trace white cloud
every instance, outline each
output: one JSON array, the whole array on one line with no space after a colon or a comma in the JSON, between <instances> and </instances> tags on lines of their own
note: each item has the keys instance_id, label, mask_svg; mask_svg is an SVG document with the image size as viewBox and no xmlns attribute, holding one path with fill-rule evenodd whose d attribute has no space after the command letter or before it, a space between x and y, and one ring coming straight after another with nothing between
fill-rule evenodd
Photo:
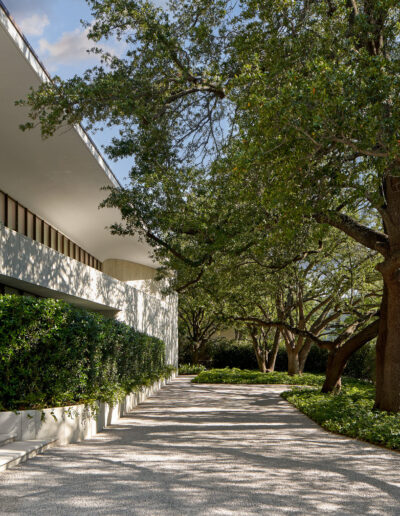
<instances>
[{"instance_id":1,"label":"white cloud","mask_svg":"<svg viewBox=\"0 0 400 516\"><path fill-rule=\"evenodd\" d=\"M45 14L34 14L21 20L20 19L19 25L23 33L28 36L40 36L43 34L45 27L49 25L50 22L48 16Z\"/></svg>"},{"instance_id":2,"label":"white cloud","mask_svg":"<svg viewBox=\"0 0 400 516\"><path fill-rule=\"evenodd\" d=\"M49 57L50 59L58 64L71 64L78 61L87 60L91 58L86 51L93 46L93 42L90 42L87 38L88 29L82 29L78 28L70 32L64 32L56 42L52 43L42 37L39 42L39 52L41 55Z\"/></svg>"},{"instance_id":3,"label":"white cloud","mask_svg":"<svg viewBox=\"0 0 400 516\"><path fill-rule=\"evenodd\" d=\"M88 28L77 28L69 32L64 32L59 39L54 42L50 42L44 38L40 38L38 53L41 58L48 67L51 72L55 72L60 65L74 65L80 63L90 65L99 60L99 56L87 52L97 44L88 38L87 35L90 29ZM125 48L125 42L111 41L112 45L102 43L98 45L105 51L113 55L121 55Z\"/></svg>"}]
</instances>

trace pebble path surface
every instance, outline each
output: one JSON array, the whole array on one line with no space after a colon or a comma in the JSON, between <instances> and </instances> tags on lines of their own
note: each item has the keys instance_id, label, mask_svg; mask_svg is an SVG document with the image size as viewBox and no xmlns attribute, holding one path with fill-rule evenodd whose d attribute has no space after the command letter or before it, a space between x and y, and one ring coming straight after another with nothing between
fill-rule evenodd
<instances>
[{"instance_id":1,"label":"pebble path surface","mask_svg":"<svg viewBox=\"0 0 400 516\"><path fill-rule=\"evenodd\" d=\"M222 515L400 515L400 454L348 438L326 432L283 400L279 395L285 386L190 384L190 377L177 378L119 422L91 440L65 447L54 448L0 475L0 514L25 515L137 515L141 516Z\"/></svg>"}]
</instances>

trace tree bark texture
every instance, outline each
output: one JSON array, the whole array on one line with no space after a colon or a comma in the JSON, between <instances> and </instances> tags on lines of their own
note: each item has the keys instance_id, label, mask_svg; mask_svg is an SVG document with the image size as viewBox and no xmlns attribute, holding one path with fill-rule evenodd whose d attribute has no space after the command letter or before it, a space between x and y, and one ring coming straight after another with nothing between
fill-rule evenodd
<instances>
[{"instance_id":1,"label":"tree bark texture","mask_svg":"<svg viewBox=\"0 0 400 516\"><path fill-rule=\"evenodd\" d=\"M383 262L376 267L382 275L384 282L384 294L381 309L379 335L377 347L377 378L375 408L391 412L400 412L400 177L388 175L384 181L384 190L386 204L381 211L389 242L389 250Z\"/></svg>"},{"instance_id":2,"label":"tree bark texture","mask_svg":"<svg viewBox=\"0 0 400 516\"><path fill-rule=\"evenodd\" d=\"M256 330L252 327L250 327L249 330L252 340L253 347L255 354L259 370L264 373L267 371L266 361L268 353L268 351L262 347L259 343Z\"/></svg>"},{"instance_id":3,"label":"tree bark texture","mask_svg":"<svg viewBox=\"0 0 400 516\"><path fill-rule=\"evenodd\" d=\"M306 339L306 340L299 354L299 370L301 375L304 371L305 365L311 348L312 342L310 339Z\"/></svg>"},{"instance_id":4,"label":"tree bark texture","mask_svg":"<svg viewBox=\"0 0 400 516\"><path fill-rule=\"evenodd\" d=\"M288 374L291 376L298 374L299 374L299 355L297 350L291 348L290 346L286 346L288 361Z\"/></svg>"},{"instance_id":5,"label":"tree bark texture","mask_svg":"<svg viewBox=\"0 0 400 516\"><path fill-rule=\"evenodd\" d=\"M327 393L340 390L341 386L341 378L347 362L352 355L365 344L377 336L379 330L380 320L375 320L358 333L349 338L341 347L337 348L333 347L330 351L328 358L325 381L322 388L322 392Z\"/></svg>"},{"instance_id":6,"label":"tree bark texture","mask_svg":"<svg viewBox=\"0 0 400 516\"><path fill-rule=\"evenodd\" d=\"M278 354L280 341L280 331L278 327L275 332L273 347L271 351L270 351L268 355L267 366L267 371L272 373L275 369L276 359Z\"/></svg>"}]
</instances>

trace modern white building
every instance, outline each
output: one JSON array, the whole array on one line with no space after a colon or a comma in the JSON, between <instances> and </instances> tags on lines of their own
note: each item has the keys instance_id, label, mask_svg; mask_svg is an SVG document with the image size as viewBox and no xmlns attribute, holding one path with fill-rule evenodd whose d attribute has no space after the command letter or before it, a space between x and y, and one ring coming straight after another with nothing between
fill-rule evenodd
<instances>
[{"instance_id":1,"label":"modern white building","mask_svg":"<svg viewBox=\"0 0 400 516\"><path fill-rule=\"evenodd\" d=\"M166 345L168 363L177 364L177 295L163 296L154 278L157 265L151 260L149 246L131 237L114 236L105 228L120 219L119 211L111 209L97 209L106 194L101 188L119 183L91 140L80 126L43 141L39 129L23 133L18 126L27 120L25 110L14 106L15 101L25 97L31 87L37 87L41 81L48 81L48 74L0 1L0 275L0 293L17 293L64 299L68 302L124 321L138 330L163 339Z\"/></svg>"}]
</instances>

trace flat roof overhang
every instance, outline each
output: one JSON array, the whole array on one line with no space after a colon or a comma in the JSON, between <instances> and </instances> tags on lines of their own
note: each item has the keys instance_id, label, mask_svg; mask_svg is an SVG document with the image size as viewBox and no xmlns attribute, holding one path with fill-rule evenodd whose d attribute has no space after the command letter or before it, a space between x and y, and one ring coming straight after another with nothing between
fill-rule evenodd
<instances>
[{"instance_id":1,"label":"flat roof overhang","mask_svg":"<svg viewBox=\"0 0 400 516\"><path fill-rule=\"evenodd\" d=\"M99 204L108 194L100 188L107 186L117 186L118 182L90 139L81 127L58 132L54 137L43 140L38 129L22 132L18 126L28 120L26 110L15 106L15 101L26 97L30 87L36 87L47 78L46 72L0 4L0 189L15 199L31 211L45 220L99 260L103 261L110 258L127 260L152 267L158 266L150 257L151 248L145 243L139 242L137 238L111 235L106 227L122 219L117 209L98 209Z\"/></svg>"}]
</instances>

